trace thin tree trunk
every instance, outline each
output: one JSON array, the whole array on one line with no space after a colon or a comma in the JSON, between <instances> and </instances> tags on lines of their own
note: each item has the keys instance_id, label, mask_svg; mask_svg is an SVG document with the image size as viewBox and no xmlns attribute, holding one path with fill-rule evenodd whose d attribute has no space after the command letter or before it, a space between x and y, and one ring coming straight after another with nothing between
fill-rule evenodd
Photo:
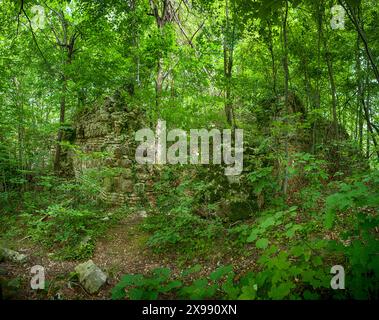
<instances>
[{"instance_id":1,"label":"thin tree trunk","mask_svg":"<svg viewBox=\"0 0 379 320\"><path fill-rule=\"evenodd\" d=\"M162 91L164 75L163 72L163 60L162 58L158 58L157 63L156 86L156 111L159 115L159 108L161 100Z\"/></svg>"},{"instance_id":2,"label":"thin tree trunk","mask_svg":"<svg viewBox=\"0 0 379 320\"><path fill-rule=\"evenodd\" d=\"M282 30L283 34L283 51L284 49L283 58L284 82L285 100L286 116L289 116L289 108L288 104L289 92L289 79L288 56L287 29L288 7L288 0L285 0L285 12L283 20ZM289 155L289 137L286 131L285 144L285 158L286 162L285 167L285 173L283 185L283 195L287 195L289 175L288 169ZM288 120L285 121L288 122Z\"/></svg>"},{"instance_id":3,"label":"thin tree trunk","mask_svg":"<svg viewBox=\"0 0 379 320\"><path fill-rule=\"evenodd\" d=\"M373 70L379 85L379 73L370 50L366 36L364 31L364 27L361 18L360 9L359 5L356 12L350 5L346 4L345 9L347 11L348 15L355 26L357 31L357 49L358 53L357 60L358 87L358 98L363 109L366 122L367 126L367 154L369 157L369 153L370 139L371 139L374 145L376 153L379 160L379 152L378 145L377 141L375 137L374 127L371 121L369 99L369 93L367 101L365 101L361 80L360 72L361 68L359 53L359 45L360 43L359 38L363 42L368 59L367 63L370 63ZM366 77L367 87L369 91L370 84L369 81ZM362 143L361 138L360 139L360 143ZM362 125L363 128L363 122Z\"/></svg>"},{"instance_id":4,"label":"thin tree trunk","mask_svg":"<svg viewBox=\"0 0 379 320\"><path fill-rule=\"evenodd\" d=\"M367 37L363 27L360 23L360 18L355 12L351 5L344 1L340 0L339 1L339 2L344 8L349 18L354 25L364 45L366 53L372 69L373 71L378 84L379 86L379 71L375 62L375 58L373 56L369 46Z\"/></svg>"},{"instance_id":5,"label":"thin tree trunk","mask_svg":"<svg viewBox=\"0 0 379 320\"><path fill-rule=\"evenodd\" d=\"M272 78L273 82L273 86L272 88L274 96L277 97L277 76L276 67L274 50L273 45L273 39L271 22L268 18L267 20L268 30L269 31L268 38L268 49L270 54L271 60Z\"/></svg>"},{"instance_id":6,"label":"thin tree trunk","mask_svg":"<svg viewBox=\"0 0 379 320\"><path fill-rule=\"evenodd\" d=\"M308 61L306 56L305 53L302 59L302 60L304 72L304 82L306 93L307 101L306 105L307 107L307 111L309 110L311 103L312 105L313 100L311 96L312 89L311 84L309 79L308 66Z\"/></svg>"},{"instance_id":7,"label":"thin tree trunk","mask_svg":"<svg viewBox=\"0 0 379 320\"><path fill-rule=\"evenodd\" d=\"M224 62L225 92L225 99L224 106L226 117L228 124L234 126L233 105L231 95L231 90L232 70L233 66L234 34L234 24L232 34L230 37L229 9L229 5L228 0L226 0L225 5L226 28L224 36L223 47Z\"/></svg>"},{"instance_id":8,"label":"thin tree trunk","mask_svg":"<svg viewBox=\"0 0 379 320\"><path fill-rule=\"evenodd\" d=\"M378 159L379 159L379 150L377 141L375 137L375 132L374 134L373 129L370 118L370 111L368 106L366 105L364 105L364 112L366 120L368 132L368 134L373 142ZM361 102L364 104L364 101ZM366 148L369 150L369 147ZM369 146L369 143L368 145Z\"/></svg>"},{"instance_id":9,"label":"thin tree trunk","mask_svg":"<svg viewBox=\"0 0 379 320\"><path fill-rule=\"evenodd\" d=\"M332 112L334 131L337 141L339 137L338 127L337 108L337 103L336 88L333 69L333 65L330 52L327 51L325 55L326 62L327 64L328 72L330 87L330 91L332 99Z\"/></svg>"},{"instance_id":10,"label":"thin tree trunk","mask_svg":"<svg viewBox=\"0 0 379 320\"><path fill-rule=\"evenodd\" d=\"M171 4L169 0L162 0L162 6L161 14L157 4L155 0L149 0L150 7L152 11L152 15L155 17L156 23L160 36L162 37L164 36L163 31L164 27L172 18L171 14L170 9ZM159 116L162 91L164 78L163 63L162 53L160 51L157 58L157 66L155 82L156 99L155 104L156 109L154 113Z\"/></svg>"},{"instance_id":11,"label":"thin tree trunk","mask_svg":"<svg viewBox=\"0 0 379 320\"><path fill-rule=\"evenodd\" d=\"M321 100L320 88L321 68L321 51L322 29L322 15L321 13L323 9L323 4L320 0L320 2L317 2L316 14L317 24L317 32L318 36L317 43L317 61L318 73L316 81L316 87L314 107L318 109L320 108ZM313 123L312 132L312 153L315 154L316 140L316 133L317 121L316 119Z\"/></svg>"},{"instance_id":12,"label":"thin tree trunk","mask_svg":"<svg viewBox=\"0 0 379 320\"><path fill-rule=\"evenodd\" d=\"M65 75L63 75L62 83L62 87L60 103L60 116L59 123L60 127L58 131L57 139L56 144L56 149L54 163L54 171L57 175L58 174L60 173L61 165L61 144L63 136L63 132L62 127L65 121L66 98L67 86L67 79Z\"/></svg>"},{"instance_id":13,"label":"thin tree trunk","mask_svg":"<svg viewBox=\"0 0 379 320\"><path fill-rule=\"evenodd\" d=\"M360 50L360 39L358 35L357 38L356 59L356 63L357 85L357 91L358 89L357 98L357 113L358 117L357 118L358 136L359 146L360 150L362 150L363 144L363 119L362 115L363 111L362 108L363 94L364 94L363 90L362 81L361 71Z\"/></svg>"},{"instance_id":14,"label":"thin tree trunk","mask_svg":"<svg viewBox=\"0 0 379 320\"><path fill-rule=\"evenodd\" d=\"M337 104L336 86L335 83L333 65L332 56L328 46L327 39L325 35L323 34L322 29L322 24L321 27L321 37L323 41L325 52L325 61L327 65L329 81L331 98L332 98L332 111L331 109L333 125L335 137L338 141L339 136L338 127ZM324 7L322 7L320 12L321 18L321 20L324 15Z\"/></svg>"},{"instance_id":15,"label":"thin tree trunk","mask_svg":"<svg viewBox=\"0 0 379 320\"><path fill-rule=\"evenodd\" d=\"M64 124L65 120L66 101L67 91L67 86L68 76L64 73L66 72L64 69L62 77L62 86L60 102L60 118L59 123L60 127L58 131L56 149L54 161L54 172L59 175L61 168L61 145L63 137L63 132L62 128ZM67 54L67 58L65 62L65 70L67 65L71 64L73 56L76 37L74 33L69 42L67 42L67 27L66 25L65 34L65 39Z\"/></svg>"}]
</instances>

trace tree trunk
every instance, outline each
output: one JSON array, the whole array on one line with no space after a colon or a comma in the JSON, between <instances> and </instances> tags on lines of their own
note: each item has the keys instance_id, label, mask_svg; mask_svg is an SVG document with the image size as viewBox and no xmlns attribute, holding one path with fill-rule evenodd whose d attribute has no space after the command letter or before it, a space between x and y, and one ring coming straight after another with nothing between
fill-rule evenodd
<instances>
[{"instance_id":1,"label":"tree trunk","mask_svg":"<svg viewBox=\"0 0 379 320\"><path fill-rule=\"evenodd\" d=\"M56 144L56 149L54 163L54 172L59 175L60 174L61 164L61 144L63 136L63 132L62 127L65 121L66 98L67 86L67 79L65 75L63 75L62 84L62 88L60 102L60 117L59 122L60 128L59 126Z\"/></svg>"},{"instance_id":2,"label":"tree trunk","mask_svg":"<svg viewBox=\"0 0 379 320\"><path fill-rule=\"evenodd\" d=\"M159 115L159 109L162 92L163 82L164 75L163 72L163 60L162 58L158 58L157 63L157 67L156 82L156 111Z\"/></svg>"},{"instance_id":3,"label":"tree trunk","mask_svg":"<svg viewBox=\"0 0 379 320\"><path fill-rule=\"evenodd\" d=\"M171 4L169 0L162 0L162 6L161 13L155 0L149 0L150 7L152 11L152 15L155 17L156 23L160 36L162 37L164 36L163 31L164 27L172 18L171 14L170 9ZM156 99L155 104L156 109L155 112L159 117L161 98L164 78L163 63L163 59L160 51L157 58L157 66L155 82Z\"/></svg>"},{"instance_id":4,"label":"tree trunk","mask_svg":"<svg viewBox=\"0 0 379 320\"><path fill-rule=\"evenodd\" d=\"M333 125L334 129L335 137L338 141L339 135L338 128L337 107L337 103L336 88L333 69L333 65L331 55L329 51L327 51L325 55L326 62L327 64L328 72L330 87L330 91L332 99L332 109Z\"/></svg>"},{"instance_id":5,"label":"tree trunk","mask_svg":"<svg viewBox=\"0 0 379 320\"><path fill-rule=\"evenodd\" d=\"M358 114L357 120L357 124L358 130L357 130L359 145L360 150L362 150L363 144L363 115L362 117L363 110L362 105L362 101L364 101L364 96L363 98L364 93L362 83L361 69L360 52L360 38L361 37L357 36L356 60L356 64L357 84L357 116Z\"/></svg>"},{"instance_id":6,"label":"tree trunk","mask_svg":"<svg viewBox=\"0 0 379 320\"><path fill-rule=\"evenodd\" d=\"M225 0L225 11L226 25L226 29L224 33L223 49L224 63L224 70L225 92L225 99L224 106L226 117L228 124L233 126L235 125L234 121L232 97L231 96L231 86L232 74L233 62L234 40L234 24L233 27L233 31L230 33L229 13L229 5L228 0Z\"/></svg>"},{"instance_id":7,"label":"tree trunk","mask_svg":"<svg viewBox=\"0 0 379 320\"><path fill-rule=\"evenodd\" d=\"M286 116L289 116L289 108L288 104L289 90L289 75L288 60L288 56L287 29L288 7L288 0L285 0L285 12L283 20L282 30L283 36L283 60L284 80L285 102ZM289 139L288 132L286 132L285 143L285 159L286 163L285 166L285 173L283 185L283 195L287 195L289 175L288 169L289 161ZM288 122L288 120L285 121Z\"/></svg>"},{"instance_id":8,"label":"tree trunk","mask_svg":"<svg viewBox=\"0 0 379 320\"><path fill-rule=\"evenodd\" d=\"M320 108L321 100L320 88L321 70L321 53L322 31L322 24L323 18L321 13L323 12L323 4L321 1L316 3L316 9L317 31L318 36L317 43L317 66L318 72L316 80L316 90L314 100L314 107L318 109ZM316 132L317 122L318 121L314 120L312 128L312 153L315 154L316 142Z\"/></svg>"},{"instance_id":9,"label":"tree trunk","mask_svg":"<svg viewBox=\"0 0 379 320\"><path fill-rule=\"evenodd\" d=\"M359 17L355 12L351 5L348 3L341 0L339 0L339 2L344 8L349 18L355 27L364 45L367 56L375 76L378 86L379 84L379 72L375 62L375 60L368 44L368 40L365 32L363 26L361 26Z\"/></svg>"},{"instance_id":10,"label":"tree trunk","mask_svg":"<svg viewBox=\"0 0 379 320\"><path fill-rule=\"evenodd\" d=\"M360 8L358 4L356 13L350 5L346 5L345 10L348 9L348 14L351 20L355 26L357 31L357 58L356 62L357 66L358 88L358 99L360 103L360 109L364 108L363 109L366 122L367 126L367 156L369 156L369 143L371 138L375 148L376 153L379 160L379 152L378 145L377 141L375 137L374 126L371 122L369 99L369 93L366 101L365 101L360 72L361 74L361 67L359 51L360 47L360 38L364 45L365 49L368 59L367 63L370 63L379 84L379 73L375 64L370 50L368 44L364 29L363 23L361 19ZM360 120L359 126L360 136L360 146L362 145L363 121L364 120ZM368 90L370 85L369 81L366 77L366 83ZM362 114L360 111L360 118L362 118Z\"/></svg>"},{"instance_id":11,"label":"tree trunk","mask_svg":"<svg viewBox=\"0 0 379 320\"><path fill-rule=\"evenodd\" d=\"M272 88L274 96L277 97L277 76L276 67L274 50L273 46L273 42L272 27L270 19L267 19L268 31L269 32L268 37L268 49L270 54L271 62L272 76L273 84Z\"/></svg>"},{"instance_id":12,"label":"tree trunk","mask_svg":"<svg viewBox=\"0 0 379 320\"><path fill-rule=\"evenodd\" d=\"M366 120L368 132L368 136L370 136L373 142L378 159L379 159L379 150L377 141L375 137L375 132L374 134L373 129L370 118L370 111L368 106L364 104L364 102L363 100L362 102L364 105L364 112ZM369 147L367 147L368 151L369 149ZM369 146L369 144L367 145Z\"/></svg>"},{"instance_id":13,"label":"tree trunk","mask_svg":"<svg viewBox=\"0 0 379 320\"><path fill-rule=\"evenodd\" d=\"M62 81L62 86L60 102L60 116L59 123L60 127L58 131L57 139L55 156L54 161L54 172L58 175L60 174L61 166L61 144L63 137L63 132L62 128L64 124L65 120L66 101L68 76L64 73L67 71L63 70ZM76 36L74 33L70 40L68 44L66 35L65 38L66 42L67 58L65 64L65 68L66 70L67 65L71 64L73 56ZM67 29L65 29L65 36L67 33Z\"/></svg>"}]
</instances>

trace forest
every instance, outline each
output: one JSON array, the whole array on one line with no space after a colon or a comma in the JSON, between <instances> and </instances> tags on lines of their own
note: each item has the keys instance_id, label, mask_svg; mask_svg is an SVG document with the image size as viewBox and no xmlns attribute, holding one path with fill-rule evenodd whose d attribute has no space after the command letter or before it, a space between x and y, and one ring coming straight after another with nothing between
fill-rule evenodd
<instances>
[{"instance_id":1,"label":"forest","mask_svg":"<svg viewBox=\"0 0 379 320\"><path fill-rule=\"evenodd\" d=\"M377 0L0 0L0 299L15 300L374 300L379 298L379 13Z\"/></svg>"}]
</instances>

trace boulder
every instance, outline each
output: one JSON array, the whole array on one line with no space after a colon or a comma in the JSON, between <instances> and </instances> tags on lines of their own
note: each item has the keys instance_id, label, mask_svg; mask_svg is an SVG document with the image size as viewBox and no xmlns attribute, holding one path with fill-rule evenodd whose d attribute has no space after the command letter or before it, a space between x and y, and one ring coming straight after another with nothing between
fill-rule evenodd
<instances>
[{"instance_id":1,"label":"boulder","mask_svg":"<svg viewBox=\"0 0 379 320\"><path fill-rule=\"evenodd\" d=\"M147 214L145 210L140 210L142 211L138 211L137 214L138 216L142 218L146 218L147 216Z\"/></svg>"},{"instance_id":2,"label":"boulder","mask_svg":"<svg viewBox=\"0 0 379 320\"><path fill-rule=\"evenodd\" d=\"M4 248L0 248L0 256L2 256L5 260L14 261L12 262L22 263L26 262L27 258L27 255L19 253L19 252L6 248L2 247Z\"/></svg>"},{"instance_id":3,"label":"boulder","mask_svg":"<svg viewBox=\"0 0 379 320\"><path fill-rule=\"evenodd\" d=\"M103 286L107 279L107 277L103 271L98 267L94 263L92 260L88 260L88 261L83 263L76 266L75 271L78 275L79 281L90 294L92 294L96 292Z\"/></svg>"}]
</instances>

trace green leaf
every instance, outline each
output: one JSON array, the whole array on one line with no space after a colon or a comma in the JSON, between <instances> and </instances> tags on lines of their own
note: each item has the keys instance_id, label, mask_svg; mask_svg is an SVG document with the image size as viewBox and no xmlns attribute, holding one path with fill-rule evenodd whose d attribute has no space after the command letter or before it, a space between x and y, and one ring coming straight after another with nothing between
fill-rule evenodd
<instances>
[{"instance_id":1,"label":"green leaf","mask_svg":"<svg viewBox=\"0 0 379 320\"><path fill-rule=\"evenodd\" d=\"M265 229L269 227L274 225L275 223L275 219L272 217L270 217L268 218L262 222L260 226L263 228L265 228Z\"/></svg>"},{"instance_id":2,"label":"green leaf","mask_svg":"<svg viewBox=\"0 0 379 320\"><path fill-rule=\"evenodd\" d=\"M144 292L141 298L139 297L139 293L135 293L135 294L137 298L134 299L130 298L133 300L139 300L143 299L150 300L157 300L159 296L158 292L152 291L147 291L149 292Z\"/></svg>"},{"instance_id":3,"label":"green leaf","mask_svg":"<svg viewBox=\"0 0 379 320\"><path fill-rule=\"evenodd\" d=\"M242 291L241 295L237 298L240 300L252 300L256 299L257 291L253 285L246 285L248 286L243 286L241 291Z\"/></svg>"},{"instance_id":4,"label":"green leaf","mask_svg":"<svg viewBox=\"0 0 379 320\"><path fill-rule=\"evenodd\" d=\"M275 286L272 287L269 293L269 296L273 299L278 300L282 299L286 297L290 294L292 288L296 287L295 286L293 283L289 282L284 282L286 283L282 283L278 286L277 287Z\"/></svg>"},{"instance_id":5,"label":"green leaf","mask_svg":"<svg viewBox=\"0 0 379 320\"><path fill-rule=\"evenodd\" d=\"M289 229L287 230L285 234L288 238L292 238L294 236L295 232L302 229L302 226L300 225L294 225Z\"/></svg>"},{"instance_id":6,"label":"green leaf","mask_svg":"<svg viewBox=\"0 0 379 320\"><path fill-rule=\"evenodd\" d=\"M153 270L153 274L161 281L164 281L168 279L171 273L171 270L168 268L157 268Z\"/></svg>"},{"instance_id":7,"label":"green leaf","mask_svg":"<svg viewBox=\"0 0 379 320\"><path fill-rule=\"evenodd\" d=\"M298 257L302 255L304 251L304 248L302 246L298 245L299 246L296 246L291 249L291 253L296 257Z\"/></svg>"},{"instance_id":8,"label":"green leaf","mask_svg":"<svg viewBox=\"0 0 379 320\"><path fill-rule=\"evenodd\" d=\"M259 234L259 231L256 229L254 229L251 233L249 237L248 237L246 241L249 243L254 242L257 238Z\"/></svg>"},{"instance_id":9,"label":"green leaf","mask_svg":"<svg viewBox=\"0 0 379 320\"><path fill-rule=\"evenodd\" d=\"M334 221L335 217L335 211L330 209L326 211L324 219L324 225L327 229L331 229L333 226Z\"/></svg>"},{"instance_id":10,"label":"green leaf","mask_svg":"<svg viewBox=\"0 0 379 320\"><path fill-rule=\"evenodd\" d=\"M268 244L269 244L269 240L266 238L263 238L259 239L256 243L256 247L259 249L263 249L267 248Z\"/></svg>"},{"instance_id":11,"label":"green leaf","mask_svg":"<svg viewBox=\"0 0 379 320\"><path fill-rule=\"evenodd\" d=\"M142 299L144 295L144 291L142 289L136 288L132 288L134 289L129 290L128 294L131 300L140 300Z\"/></svg>"},{"instance_id":12,"label":"green leaf","mask_svg":"<svg viewBox=\"0 0 379 320\"><path fill-rule=\"evenodd\" d=\"M305 290L303 294L304 299L307 300L318 300L320 298L319 294L308 291L310 290Z\"/></svg>"},{"instance_id":13,"label":"green leaf","mask_svg":"<svg viewBox=\"0 0 379 320\"><path fill-rule=\"evenodd\" d=\"M317 267L317 266L321 266L322 264L322 257L320 256L316 256L312 258L312 261L313 265Z\"/></svg>"},{"instance_id":14,"label":"green leaf","mask_svg":"<svg viewBox=\"0 0 379 320\"><path fill-rule=\"evenodd\" d=\"M184 277L194 273L196 273L200 271L201 271L202 267L200 264L197 264L189 268L182 271L182 276L184 276Z\"/></svg>"},{"instance_id":15,"label":"green leaf","mask_svg":"<svg viewBox=\"0 0 379 320\"><path fill-rule=\"evenodd\" d=\"M165 286L160 290L163 292L168 292L172 290L172 289L179 288L183 285L181 281L177 280L169 282L166 286Z\"/></svg>"},{"instance_id":16,"label":"green leaf","mask_svg":"<svg viewBox=\"0 0 379 320\"><path fill-rule=\"evenodd\" d=\"M124 298L126 297L126 293L125 288L124 286L116 285L111 291L111 296L113 300L125 299Z\"/></svg>"},{"instance_id":17,"label":"green leaf","mask_svg":"<svg viewBox=\"0 0 379 320\"><path fill-rule=\"evenodd\" d=\"M210 274L210 279L214 281L220 280L221 278L231 272L232 272L233 268L232 265L226 265L228 266L224 266L220 267L216 270Z\"/></svg>"},{"instance_id":18,"label":"green leaf","mask_svg":"<svg viewBox=\"0 0 379 320\"><path fill-rule=\"evenodd\" d=\"M236 286L234 285L233 281L233 277L228 277L227 281L222 285L222 290L226 293L227 297L227 299L237 299L239 292L240 294L240 289Z\"/></svg>"}]
</instances>

